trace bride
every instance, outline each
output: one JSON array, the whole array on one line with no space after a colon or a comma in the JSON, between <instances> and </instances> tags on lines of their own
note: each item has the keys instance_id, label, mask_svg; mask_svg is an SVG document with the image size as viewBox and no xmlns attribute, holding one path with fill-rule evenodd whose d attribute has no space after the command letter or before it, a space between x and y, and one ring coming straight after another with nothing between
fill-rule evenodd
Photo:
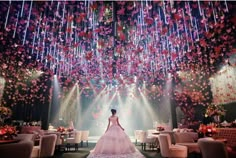
<instances>
[{"instance_id":1,"label":"bride","mask_svg":"<svg viewBox=\"0 0 236 158\"><path fill-rule=\"evenodd\" d=\"M98 141L95 147L90 153L87 158L144 158L144 156L137 150L136 149L134 145L131 141L128 136L124 131L124 129L120 124L117 116L116 115L116 110L111 108L111 113L113 114L109 117L108 122L109 120L108 125L105 133Z\"/></svg>"}]
</instances>

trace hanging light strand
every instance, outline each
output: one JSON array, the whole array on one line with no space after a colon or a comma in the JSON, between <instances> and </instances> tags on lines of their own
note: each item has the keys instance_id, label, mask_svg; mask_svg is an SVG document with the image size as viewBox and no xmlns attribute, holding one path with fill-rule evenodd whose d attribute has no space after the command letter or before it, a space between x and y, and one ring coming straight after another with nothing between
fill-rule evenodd
<instances>
[{"instance_id":1,"label":"hanging light strand","mask_svg":"<svg viewBox=\"0 0 236 158\"><path fill-rule=\"evenodd\" d=\"M9 1L9 4L6 18L4 28L6 29L7 24L10 10L11 6L11 1Z\"/></svg>"}]
</instances>

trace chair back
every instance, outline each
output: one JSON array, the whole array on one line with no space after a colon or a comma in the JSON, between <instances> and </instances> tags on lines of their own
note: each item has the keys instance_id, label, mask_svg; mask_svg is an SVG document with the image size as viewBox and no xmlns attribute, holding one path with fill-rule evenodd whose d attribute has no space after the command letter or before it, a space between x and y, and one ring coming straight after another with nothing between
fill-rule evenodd
<instances>
[{"instance_id":1,"label":"chair back","mask_svg":"<svg viewBox=\"0 0 236 158\"><path fill-rule=\"evenodd\" d=\"M57 137L56 141L56 145L61 145L63 141L62 140L61 136L61 132L53 131L48 131L43 134L45 135L50 135L55 134Z\"/></svg>"},{"instance_id":2,"label":"chair back","mask_svg":"<svg viewBox=\"0 0 236 158\"><path fill-rule=\"evenodd\" d=\"M136 140L139 140L140 138L140 132L142 132L142 130L135 130L134 132L134 136Z\"/></svg>"},{"instance_id":3,"label":"chair back","mask_svg":"<svg viewBox=\"0 0 236 158\"><path fill-rule=\"evenodd\" d=\"M159 145L160 145L161 155L164 157L168 157L169 155L169 151L170 153L169 149L171 145L171 139L169 134L162 134L158 135Z\"/></svg>"},{"instance_id":4,"label":"chair back","mask_svg":"<svg viewBox=\"0 0 236 158\"><path fill-rule=\"evenodd\" d=\"M153 133L158 132L154 129L148 129L147 132L148 132L148 136L152 136Z\"/></svg>"},{"instance_id":5,"label":"chair back","mask_svg":"<svg viewBox=\"0 0 236 158\"><path fill-rule=\"evenodd\" d=\"M62 133L58 132L57 131L56 136L57 134L56 145L61 145L63 141L62 142L61 134Z\"/></svg>"},{"instance_id":6,"label":"chair back","mask_svg":"<svg viewBox=\"0 0 236 158\"><path fill-rule=\"evenodd\" d=\"M147 138L148 133L145 131L140 131L139 136L139 142L141 143L145 143Z\"/></svg>"},{"instance_id":7,"label":"chair back","mask_svg":"<svg viewBox=\"0 0 236 158\"><path fill-rule=\"evenodd\" d=\"M73 131L69 132L69 138L74 138L75 136L75 134L77 130L75 128Z\"/></svg>"},{"instance_id":8,"label":"chair back","mask_svg":"<svg viewBox=\"0 0 236 158\"><path fill-rule=\"evenodd\" d=\"M195 139L196 141L198 137L198 134L195 132L174 132L174 135L175 143L193 143Z\"/></svg>"},{"instance_id":9,"label":"chair back","mask_svg":"<svg viewBox=\"0 0 236 158\"><path fill-rule=\"evenodd\" d=\"M74 142L75 143L80 143L81 141L82 131L75 131Z\"/></svg>"},{"instance_id":10,"label":"chair back","mask_svg":"<svg viewBox=\"0 0 236 158\"><path fill-rule=\"evenodd\" d=\"M16 139L25 140L33 141L34 143L36 136L35 134L17 134Z\"/></svg>"},{"instance_id":11,"label":"chair back","mask_svg":"<svg viewBox=\"0 0 236 158\"><path fill-rule=\"evenodd\" d=\"M40 144L40 157L49 157L54 155L55 148L57 137L57 135L55 134L51 134L49 135L45 135L41 137Z\"/></svg>"},{"instance_id":12,"label":"chair back","mask_svg":"<svg viewBox=\"0 0 236 158\"><path fill-rule=\"evenodd\" d=\"M163 130L165 131L160 131L160 134L169 134L171 142L171 144L175 144L174 133L173 131L167 130Z\"/></svg>"},{"instance_id":13,"label":"chair back","mask_svg":"<svg viewBox=\"0 0 236 158\"><path fill-rule=\"evenodd\" d=\"M199 139L198 142L198 144L200 148L200 150L202 154L202 158L228 158L228 155L226 147L224 143L223 142L207 139Z\"/></svg>"},{"instance_id":14,"label":"chair back","mask_svg":"<svg viewBox=\"0 0 236 158\"><path fill-rule=\"evenodd\" d=\"M81 131L81 140L83 141L87 141L88 140L89 132L88 130L84 130L86 131Z\"/></svg>"},{"instance_id":15,"label":"chair back","mask_svg":"<svg viewBox=\"0 0 236 158\"><path fill-rule=\"evenodd\" d=\"M19 140L21 141L17 143L3 144L0 145L0 157L3 158L30 158L31 153L33 148L33 141L29 140L25 139L27 140Z\"/></svg>"}]
</instances>

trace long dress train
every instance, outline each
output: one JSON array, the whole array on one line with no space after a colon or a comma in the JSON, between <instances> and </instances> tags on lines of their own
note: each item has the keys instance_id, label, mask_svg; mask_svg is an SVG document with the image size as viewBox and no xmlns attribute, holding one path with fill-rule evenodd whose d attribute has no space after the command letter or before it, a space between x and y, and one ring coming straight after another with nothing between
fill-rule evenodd
<instances>
[{"instance_id":1,"label":"long dress train","mask_svg":"<svg viewBox=\"0 0 236 158\"><path fill-rule=\"evenodd\" d=\"M95 147L90 153L88 157L89 158L144 158L144 156L136 149L134 145L131 141L128 136L120 127L117 122L118 118L117 116L112 116L114 117L110 117L109 119L112 124L107 131L98 141Z\"/></svg>"}]
</instances>

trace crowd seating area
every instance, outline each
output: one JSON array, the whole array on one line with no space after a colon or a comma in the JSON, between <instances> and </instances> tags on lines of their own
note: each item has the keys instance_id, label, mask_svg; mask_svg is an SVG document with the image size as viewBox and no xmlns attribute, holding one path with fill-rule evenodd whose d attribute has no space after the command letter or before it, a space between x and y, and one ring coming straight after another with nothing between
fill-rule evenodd
<instances>
[{"instance_id":1,"label":"crowd seating area","mask_svg":"<svg viewBox=\"0 0 236 158\"><path fill-rule=\"evenodd\" d=\"M224 158L236 158L236 128L217 128L217 132L210 137L205 136L204 138L199 138L199 134L192 129L185 128L181 129L177 128L172 130L168 130L158 131L154 129L150 129L146 131L144 130L134 130L135 142L136 145L140 144L142 146L142 150L146 150L148 145L150 150L155 150L159 151L163 157L169 157L177 154L173 152L176 152L180 154L179 157L187 157L191 154L197 155L203 158L207 158L206 155L214 155L214 152L212 152L212 148L207 149L203 151L202 147L206 144L212 144L220 149L218 155L228 155Z\"/></svg>"},{"instance_id":2,"label":"crowd seating area","mask_svg":"<svg viewBox=\"0 0 236 158\"><path fill-rule=\"evenodd\" d=\"M27 126L27 125L21 127L19 132L14 139L18 141L14 143L12 143L0 144L0 149L1 157L8 158L18 157L21 158L26 158L47 157L51 157L55 154L55 150L62 151L70 151L74 150L75 151L79 149L77 148L83 147L85 141L87 147L88 146L88 142L89 132L88 130L82 130L84 131L73 129L62 131L58 131L57 129L43 130L42 130L40 126Z\"/></svg>"}]
</instances>

